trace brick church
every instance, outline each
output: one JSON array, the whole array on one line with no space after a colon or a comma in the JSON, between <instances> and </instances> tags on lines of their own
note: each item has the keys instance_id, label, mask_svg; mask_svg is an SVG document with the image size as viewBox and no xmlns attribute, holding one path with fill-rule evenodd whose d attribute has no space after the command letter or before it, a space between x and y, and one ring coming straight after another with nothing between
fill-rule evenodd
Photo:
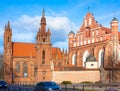
<instances>
[{"instance_id":1,"label":"brick church","mask_svg":"<svg viewBox=\"0 0 120 91\"><path fill-rule=\"evenodd\" d=\"M52 76L52 70L63 70L63 68L62 66L64 62L66 53L65 52L60 50L60 48L58 48L52 47L52 45L50 39L51 33L49 28L46 32L46 20L44 11L43 9L42 16L40 26L40 27L37 34L36 39L36 43L30 43L16 42L12 42L12 30L10 26L10 22L5 26L4 35L4 64L5 68L4 73L4 79L8 82L14 82L18 83L19 82L24 83L29 82L34 83L38 81L47 80L51 80Z\"/></svg>"},{"instance_id":2,"label":"brick church","mask_svg":"<svg viewBox=\"0 0 120 91\"><path fill-rule=\"evenodd\" d=\"M94 18L93 14L89 12L88 11L79 30L75 34L72 30L68 35L68 52L63 50L62 51L58 48L52 47L52 45L50 39L51 34L50 29L46 30L46 22L45 13L43 9L41 20L40 23L40 27L36 36L36 43L34 43L12 42L12 30L10 26L10 22L5 26L4 35L4 78L7 82L12 83L35 83L39 81L45 81L52 80L56 81L60 80L61 82L67 75L66 79L71 80L74 82L75 78L72 78L70 74L77 74L79 78L83 76L89 78L84 73L88 72L88 76L89 75L93 74L93 79L96 75L95 73L97 70L98 78L95 79L89 81L101 81L111 82L115 79L120 82L119 76L120 77L119 67L120 53L119 54L120 47L119 49L120 43L120 33L118 27L118 23L119 23L116 17L114 17L112 21L110 23L111 27L107 28L98 23ZM89 71L92 71L93 73L89 73ZM83 74L78 74L82 72ZM77 72L79 73L74 73Z\"/></svg>"}]
</instances>

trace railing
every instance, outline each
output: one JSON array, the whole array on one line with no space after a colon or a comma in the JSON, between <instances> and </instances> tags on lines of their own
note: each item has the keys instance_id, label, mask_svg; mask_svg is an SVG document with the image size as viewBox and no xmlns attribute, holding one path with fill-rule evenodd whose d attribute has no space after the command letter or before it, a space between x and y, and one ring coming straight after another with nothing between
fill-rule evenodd
<instances>
[{"instance_id":1,"label":"railing","mask_svg":"<svg viewBox=\"0 0 120 91\"><path fill-rule=\"evenodd\" d=\"M69 85L67 84L63 84L65 85L61 85L61 86L63 90L61 91L120 91L120 84L73 84ZM113 89L115 90L110 90Z\"/></svg>"},{"instance_id":2,"label":"railing","mask_svg":"<svg viewBox=\"0 0 120 91\"><path fill-rule=\"evenodd\" d=\"M60 84L61 88L62 86L62 91L120 91L120 84ZM35 91L34 85L30 84L31 85L26 84L28 85L24 84L10 84L9 83L8 88L4 89L5 88L0 88L0 91ZM113 88L117 90L110 90L107 88L111 88L112 89Z\"/></svg>"}]
</instances>

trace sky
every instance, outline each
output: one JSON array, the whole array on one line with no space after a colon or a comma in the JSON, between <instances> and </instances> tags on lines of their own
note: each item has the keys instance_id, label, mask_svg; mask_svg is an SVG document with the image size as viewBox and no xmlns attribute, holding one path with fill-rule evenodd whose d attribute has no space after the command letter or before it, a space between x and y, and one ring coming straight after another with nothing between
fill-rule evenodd
<instances>
[{"instance_id":1,"label":"sky","mask_svg":"<svg viewBox=\"0 0 120 91\"><path fill-rule=\"evenodd\" d=\"M12 41L15 42L21 42L36 43L36 35L40 26L40 21L42 13L42 10L45 9L45 15L47 23L47 29L49 28L51 32L51 42L53 47L58 47L62 49L67 49L68 47L68 34L71 30L75 32L76 33L79 29L81 25L83 22L83 20L88 11L89 11L94 14L94 17L96 21L106 27L110 28L110 22L115 16L120 22L120 1L118 0L1 0L0 3L0 53L3 53L3 41L4 41L3 37L5 25L6 25L8 21L10 21L10 25L12 29ZM89 6L89 10L88 8Z\"/></svg>"}]
</instances>

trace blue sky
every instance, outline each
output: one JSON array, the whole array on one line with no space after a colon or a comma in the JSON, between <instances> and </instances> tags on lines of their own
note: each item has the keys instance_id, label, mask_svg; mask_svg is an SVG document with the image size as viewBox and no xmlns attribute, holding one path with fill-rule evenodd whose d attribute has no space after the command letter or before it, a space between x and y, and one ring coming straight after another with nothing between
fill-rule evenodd
<instances>
[{"instance_id":1,"label":"blue sky","mask_svg":"<svg viewBox=\"0 0 120 91\"><path fill-rule=\"evenodd\" d=\"M79 29L81 24L82 24L84 17L88 11L88 6L90 7L89 11L94 14L95 19L101 24L106 27L110 27L110 22L115 15L118 19L120 22L120 1L118 0L1 0L0 5L0 52L3 52L3 36L5 23L6 25L9 19L11 26L11 27L13 31L12 41L15 42L26 42L35 43L35 38L40 25L39 26L41 15L43 8L45 9L45 13L47 21L47 28L49 27L52 33L51 37L51 41L53 45L53 46L67 49L68 42L67 37L68 39L68 34L71 30L71 29L75 32L77 32Z\"/></svg>"}]
</instances>

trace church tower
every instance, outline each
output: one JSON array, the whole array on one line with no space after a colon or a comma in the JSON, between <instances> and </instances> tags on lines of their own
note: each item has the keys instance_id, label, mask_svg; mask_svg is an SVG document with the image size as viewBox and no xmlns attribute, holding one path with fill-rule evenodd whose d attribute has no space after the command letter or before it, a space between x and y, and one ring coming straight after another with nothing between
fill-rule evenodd
<instances>
[{"instance_id":1,"label":"church tower","mask_svg":"<svg viewBox=\"0 0 120 91\"><path fill-rule=\"evenodd\" d=\"M8 20L8 24L5 26L4 35L4 78L7 82L11 83L12 81L12 76L13 78L12 73L12 67L11 69L12 65L12 29L10 27L10 23Z\"/></svg>"},{"instance_id":2,"label":"church tower","mask_svg":"<svg viewBox=\"0 0 120 91\"><path fill-rule=\"evenodd\" d=\"M112 48L112 53L114 58L113 59L114 61L118 61L118 56L119 44L119 40L118 29L118 25L119 23L117 18L115 17L114 17L111 22L111 43L112 47L111 50Z\"/></svg>"},{"instance_id":3,"label":"church tower","mask_svg":"<svg viewBox=\"0 0 120 91\"><path fill-rule=\"evenodd\" d=\"M115 17L114 17L111 22L111 34L112 32L111 40L118 41L118 23L119 23L117 18Z\"/></svg>"},{"instance_id":4,"label":"church tower","mask_svg":"<svg viewBox=\"0 0 120 91\"><path fill-rule=\"evenodd\" d=\"M36 56L37 62L37 76L36 81L47 81L52 79L52 75L50 67L51 55L51 45L50 36L51 34L49 28L47 32L46 30L46 23L45 12L43 8L43 10L41 20L41 24L40 22L41 27L40 27L36 37L36 44L37 58Z\"/></svg>"},{"instance_id":5,"label":"church tower","mask_svg":"<svg viewBox=\"0 0 120 91\"><path fill-rule=\"evenodd\" d=\"M73 41L75 37L75 34L72 30L70 33L69 31L68 38L69 41L68 42L69 51L70 53L71 49L74 45L74 41Z\"/></svg>"}]
</instances>

